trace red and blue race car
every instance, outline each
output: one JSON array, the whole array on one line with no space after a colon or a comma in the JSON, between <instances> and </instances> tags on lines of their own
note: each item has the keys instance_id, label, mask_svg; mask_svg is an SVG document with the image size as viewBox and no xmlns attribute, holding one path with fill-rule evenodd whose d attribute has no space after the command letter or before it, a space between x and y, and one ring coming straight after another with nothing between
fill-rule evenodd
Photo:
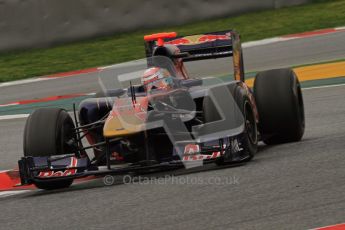
<instances>
[{"instance_id":1,"label":"red and blue race car","mask_svg":"<svg viewBox=\"0 0 345 230\"><path fill-rule=\"evenodd\" d=\"M169 169L201 166L207 163L215 163L220 165L247 162L251 160L257 151L258 142L262 141L269 145L302 140L305 125L303 99L300 84L294 72L290 69L269 70L257 74L253 89L249 88L245 82L242 50L239 35L235 31L229 30L181 37L177 37L176 33L162 33L144 36L147 63L135 67L131 72L114 68L106 69L99 73L99 80L102 90L93 98L86 99L80 103L78 110L74 110L74 121L69 113L61 108L42 108L35 111L27 119L24 135L24 155L18 162L22 185L33 184L42 189L55 189L69 187L74 179L94 175L98 176L111 175L137 174ZM185 62L220 58L233 57L234 74L226 78L212 77L206 79L189 77Z\"/></svg>"}]
</instances>

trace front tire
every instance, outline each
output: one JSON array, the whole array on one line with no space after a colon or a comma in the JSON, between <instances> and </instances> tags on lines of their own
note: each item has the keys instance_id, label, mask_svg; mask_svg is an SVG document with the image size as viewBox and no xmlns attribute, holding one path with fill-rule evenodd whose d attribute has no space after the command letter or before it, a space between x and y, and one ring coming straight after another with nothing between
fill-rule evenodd
<instances>
[{"instance_id":1,"label":"front tire","mask_svg":"<svg viewBox=\"0 0 345 230\"><path fill-rule=\"evenodd\" d=\"M245 129L241 137L241 141L243 150L240 153L240 158L230 162L225 161L223 157L216 160L216 165L224 165L234 163L242 163L250 161L253 158L257 151L258 139L258 131L254 113L252 106L248 97L244 91L241 87L236 87L231 91L233 96L241 113L241 116L243 116L245 124ZM209 97L205 97L203 106L204 114L204 122L207 123L215 121L221 119L221 118L213 102Z\"/></svg>"},{"instance_id":2,"label":"front tire","mask_svg":"<svg viewBox=\"0 0 345 230\"><path fill-rule=\"evenodd\" d=\"M305 125L304 107L302 93L300 84L296 75L291 69L278 69L276 70L271 70L258 73L255 79L254 86L254 93L260 119L259 124L259 128L263 141L267 144L276 144L290 142L300 141L304 133Z\"/></svg>"},{"instance_id":3,"label":"front tire","mask_svg":"<svg viewBox=\"0 0 345 230\"><path fill-rule=\"evenodd\" d=\"M45 190L53 190L67 188L71 186L73 182L73 179L64 179L66 180L57 181L53 182L45 181L36 182L34 183L37 188Z\"/></svg>"},{"instance_id":4,"label":"front tire","mask_svg":"<svg viewBox=\"0 0 345 230\"><path fill-rule=\"evenodd\" d=\"M59 155L67 153L71 153L75 151L74 147L68 144L72 139L76 140L76 135L74 129L75 127L72 119L66 110L55 108L43 108L35 111L29 116L26 122L24 133L24 156L39 157L48 157L54 155ZM73 179L65 179L67 180L55 181L56 182L43 181L35 183L36 187L47 190L66 188L72 185Z\"/></svg>"}]
</instances>

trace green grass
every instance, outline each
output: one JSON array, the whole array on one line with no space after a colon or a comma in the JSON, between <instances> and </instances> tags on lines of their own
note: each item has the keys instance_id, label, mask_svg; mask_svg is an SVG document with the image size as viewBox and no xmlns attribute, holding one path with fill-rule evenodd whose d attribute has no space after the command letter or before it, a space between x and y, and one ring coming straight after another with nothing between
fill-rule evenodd
<instances>
[{"instance_id":1,"label":"green grass","mask_svg":"<svg viewBox=\"0 0 345 230\"><path fill-rule=\"evenodd\" d=\"M244 42L282 35L345 25L345 0L314 0L313 3L301 6L245 14L238 16L222 18L194 23L178 26L147 30L142 30L134 32L118 34L111 36L57 46L52 48L12 52L0 54L0 82L45 75L60 72L87 68L107 65L142 58L144 57L143 36L145 34L161 31L175 31L182 35L229 29L232 28L237 30L241 35Z\"/></svg>"}]
</instances>

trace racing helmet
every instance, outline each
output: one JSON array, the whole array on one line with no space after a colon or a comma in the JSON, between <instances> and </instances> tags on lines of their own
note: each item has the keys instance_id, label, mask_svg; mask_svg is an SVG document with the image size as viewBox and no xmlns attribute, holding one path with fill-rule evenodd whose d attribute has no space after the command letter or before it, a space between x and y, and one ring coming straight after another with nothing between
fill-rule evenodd
<instances>
[{"instance_id":1,"label":"racing helmet","mask_svg":"<svg viewBox=\"0 0 345 230\"><path fill-rule=\"evenodd\" d=\"M173 77L167 69L158 67L154 67L147 69L144 73L141 79L142 84L144 87L146 92L149 92L153 90L168 90L173 88L174 86L174 82Z\"/></svg>"}]
</instances>

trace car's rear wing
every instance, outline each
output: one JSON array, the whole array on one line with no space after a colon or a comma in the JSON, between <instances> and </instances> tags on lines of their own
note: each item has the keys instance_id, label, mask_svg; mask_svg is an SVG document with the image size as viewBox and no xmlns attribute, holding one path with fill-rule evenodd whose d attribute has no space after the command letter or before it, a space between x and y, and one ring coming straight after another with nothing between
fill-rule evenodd
<instances>
[{"instance_id":1,"label":"car's rear wing","mask_svg":"<svg viewBox=\"0 0 345 230\"><path fill-rule=\"evenodd\" d=\"M242 50L241 46L240 37L238 33L232 30L228 31L224 31L214 32L202 34L183 36L176 37L170 38L164 38L164 45L173 45L179 48L180 52L188 54L189 55L182 56L183 61L195 61L200 60L220 58L229 57L233 57L234 71L235 79L238 80L244 81L244 71ZM145 42L146 54L147 57L151 57L154 53L154 49L158 46L158 42L154 40Z\"/></svg>"}]
</instances>

